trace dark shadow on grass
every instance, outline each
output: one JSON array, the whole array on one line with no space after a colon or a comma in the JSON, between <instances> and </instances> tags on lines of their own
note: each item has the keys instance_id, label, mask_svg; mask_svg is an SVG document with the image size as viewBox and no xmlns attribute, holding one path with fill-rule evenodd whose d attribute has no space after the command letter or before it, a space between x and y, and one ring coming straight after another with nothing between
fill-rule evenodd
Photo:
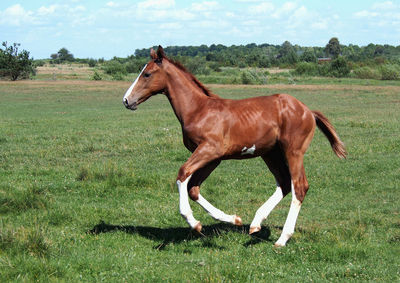
<instances>
[{"instance_id":1,"label":"dark shadow on grass","mask_svg":"<svg viewBox=\"0 0 400 283\"><path fill-rule=\"evenodd\" d=\"M160 241L162 242L153 248L158 250L162 250L170 243L178 244L184 241L189 241L201 238L203 239L203 246L208 247L214 247L210 239L220 236L228 232L233 232L248 235L249 229L249 225L244 225L239 227L228 224L221 223L203 226L202 233L200 234L188 228L181 227L163 228L144 226L119 225L108 224L101 220L100 223L96 225L86 233L93 234L98 234L116 231L121 231L130 234L136 234L154 241ZM264 227L261 231L251 236L250 240L244 244L245 248L265 241L269 241L270 231L269 227Z\"/></svg>"}]
</instances>

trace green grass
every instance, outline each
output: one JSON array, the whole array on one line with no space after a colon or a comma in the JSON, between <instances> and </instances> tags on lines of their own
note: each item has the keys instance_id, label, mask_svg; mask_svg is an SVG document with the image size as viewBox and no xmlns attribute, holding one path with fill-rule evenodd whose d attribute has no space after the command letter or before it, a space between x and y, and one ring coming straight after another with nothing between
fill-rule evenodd
<instances>
[{"instance_id":1,"label":"green grass","mask_svg":"<svg viewBox=\"0 0 400 283\"><path fill-rule=\"evenodd\" d=\"M202 186L202 194L219 209L242 216L245 225L241 229L217 223L195 204L191 202L194 215L203 222L205 237L193 235L179 214L175 180L179 167L189 156L182 143L180 127L166 98L160 95L151 99L134 112L125 110L120 100L128 86L129 82L0 82L0 281L90 281L201 282L352 281L399 281L400 227L399 207L400 155L399 124L400 89L396 87L359 87L355 84L331 87L276 86L272 87L214 86L212 90L224 97L239 98L283 92L292 94L314 109L320 110L329 117L346 144L349 155L347 160L343 161L334 156L325 137L318 130L305 159L306 172L311 186L299 216L294 236L285 248L272 248L279 236L288 211L290 198L284 199L265 222L261 233L256 237L248 236L248 227L257 209L274 191L274 179L260 159L223 162Z\"/></svg>"}]
</instances>

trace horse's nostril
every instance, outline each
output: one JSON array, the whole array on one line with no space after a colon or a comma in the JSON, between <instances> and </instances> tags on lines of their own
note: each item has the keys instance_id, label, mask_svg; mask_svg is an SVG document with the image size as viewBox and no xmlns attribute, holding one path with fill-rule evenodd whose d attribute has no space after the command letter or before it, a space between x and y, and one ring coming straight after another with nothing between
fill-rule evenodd
<instances>
[{"instance_id":1,"label":"horse's nostril","mask_svg":"<svg viewBox=\"0 0 400 283\"><path fill-rule=\"evenodd\" d=\"M127 98L124 98L123 100L123 104L127 107L128 106L128 102Z\"/></svg>"}]
</instances>

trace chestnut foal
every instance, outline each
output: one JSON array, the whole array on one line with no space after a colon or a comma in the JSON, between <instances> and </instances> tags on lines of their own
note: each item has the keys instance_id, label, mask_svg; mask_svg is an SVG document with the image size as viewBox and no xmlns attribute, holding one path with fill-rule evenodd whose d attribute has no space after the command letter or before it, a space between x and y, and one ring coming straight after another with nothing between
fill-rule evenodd
<instances>
[{"instance_id":1,"label":"chestnut foal","mask_svg":"<svg viewBox=\"0 0 400 283\"><path fill-rule=\"evenodd\" d=\"M293 97L285 94L251 98L240 100L222 99L211 92L180 64L167 58L160 45L157 52L151 49L151 59L128 90L123 98L123 103L126 108L133 110L153 95L164 93L169 100L182 128L184 146L193 153L178 171L177 182L180 198L179 206L181 215L194 230L201 231L202 227L200 222L194 218L188 198L198 203L215 219L237 225L242 225L242 219L235 215L229 215L211 205L200 193L200 185L223 160L261 157L275 177L277 185L276 192L258 209L250 227L250 234L260 231L262 223L273 209L288 193L292 192L292 200L287 218L281 236L274 245L284 246L293 233L298 215L309 186L307 181L303 164L304 155L313 137L316 126L324 133L338 158L346 158L346 152L344 146L327 118L320 112L310 110L302 103Z\"/></svg>"}]
</instances>

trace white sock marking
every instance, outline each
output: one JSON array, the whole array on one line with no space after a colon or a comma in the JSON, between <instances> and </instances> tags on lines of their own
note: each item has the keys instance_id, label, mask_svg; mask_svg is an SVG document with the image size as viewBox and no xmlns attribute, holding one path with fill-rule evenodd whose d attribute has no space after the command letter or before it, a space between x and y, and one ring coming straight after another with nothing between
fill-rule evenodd
<instances>
[{"instance_id":1,"label":"white sock marking","mask_svg":"<svg viewBox=\"0 0 400 283\"><path fill-rule=\"evenodd\" d=\"M254 155L254 153L256 149L256 147L254 143L253 146L249 148L245 147L242 149L241 154L242 155L244 155L249 154Z\"/></svg>"},{"instance_id":2,"label":"white sock marking","mask_svg":"<svg viewBox=\"0 0 400 283\"><path fill-rule=\"evenodd\" d=\"M196 202L203 207L210 216L217 220L230 223L235 224L235 215L228 215L226 214L222 211L215 207L206 200L203 196L199 194L198 196L198 200Z\"/></svg>"},{"instance_id":3,"label":"white sock marking","mask_svg":"<svg viewBox=\"0 0 400 283\"><path fill-rule=\"evenodd\" d=\"M293 235L297 218L300 211L301 205L301 203L296 197L294 189L293 182L292 183L291 187L292 195L292 199L288 215L285 223L283 229L281 236L275 244L275 245L280 246L285 246L285 245L289 238Z\"/></svg>"},{"instance_id":4,"label":"white sock marking","mask_svg":"<svg viewBox=\"0 0 400 283\"><path fill-rule=\"evenodd\" d=\"M139 75L138 76L126 92L123 98L123 101L126 101L124 100L128 98L131 93L137 82L143 72L147 66L147 63L143 68Z\"/></svg>"},{"instance_id":5,"label":"white sock marking","mask_svg":"<svg viewBox=\"0 0 400 283\"><path fill-rule=\"evenodd\" d=\"M251 227L260 227L262 222L263 221L264 221L275 207L283 198L282 189L278 186L276 190L272 196L258 209L252 222L250 226Z\"/></svg>"},{"instance_id":6,"label":"white sock marking","mask_svg":"<svg viewBox=\"0 0 400 283\"><path fill-rule=\"evenodd\" d=\"M191 177L190 175L187 179L182 182L181 183L178 179L177 183L179 194L179 205L180 213L182 216L190 226L193 230L199 222L194 218L193 213L190 206L188 196L187 185Z\"/></svg>"}]
</instances>

